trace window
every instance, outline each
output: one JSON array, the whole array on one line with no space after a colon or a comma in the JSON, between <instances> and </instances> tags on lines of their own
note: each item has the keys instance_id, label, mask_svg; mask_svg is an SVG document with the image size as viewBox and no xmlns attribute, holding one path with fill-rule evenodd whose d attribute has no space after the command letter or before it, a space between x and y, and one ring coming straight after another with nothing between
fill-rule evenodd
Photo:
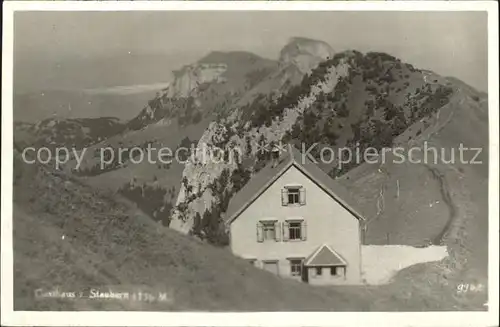
<instances>
[{"instance_id":1,"label":"window","mask_svg":"<svg viewBox=\"0 0 500 327\"><path fill-rule=\"evenodd\" d=\"M279 230L280 224L276 221L260 221L257 225L257 241L260 242L267 241L265 240L270 240L279 241L280 232Z\"/></svg>"},{"instance_id":2,"label":"window","mask_svg":"<svg viewBox=\"0 0 500 327\"><path fill-rule=\"evenodd\" d=\"M322 267L316 267L316 275L318 275L318 276L322 275Z\"/></svg>"},{"instance_id":3,"label":"window","mask_svg":"<svg viewBox=\"0 0 500 327\"><path fill-rule=\"evenodd\" d=\"M300 219L298 220L290 220L283 223L283 241L286 241L291 240L296 241L300 240L305 241L306 239L306 224L304 220Z\"/></svg>"},{"instance_id":4,"label":"window","mask_svg":"<svg viewBox=\"0 0 500 327\"><path fill-rule=\"evenodd\" d=\"M289 225L289 239L292 240L300 240L301 238L302 225L301 222L290 222Z\"/></svg>"},{"instance_id":5,"label":"window","mask_svg":"<svg viewBox=\"0 0 500 327\"><path fill-rule=\"evenodd\" d=\"M331 267L330 270L330 274L333 276L340 276L345 275L345 266L339 266L335 267Z\"/></svg>"},{"instance_id":6,"label":"window","mask_svg":"<svg viewBox=\"0 0 500 327\"><path fill-rule=\"evenodd\" d=\"M299 196L300 192L298 188L292 188L288 189L288 204L298 204L299 202Z\"/></svg>"},{"instance_id":7,"label":"window","mask_svg":"<svg viewBox=\"0 0 500 327\"><path fill-rule=\"evenodd\" d=\"M282 204L283 206L294 205L305 205L305 189L301 186L287 186L289 187L285 187L282 191Z\"/></svg>"},{"instance_id":8,"label":"window","mask_svg":"<svg viewBox=\"0 0 500 327\"><path fill-rule=\"evenodd\" d=\"M275 223L273 222L264 222L263 225L263 232L264 240L275 240L276 236Z\"/></svg>"},{"instance_id":9,"label":"window","mask_svg":"<svg viewBox=\"0 0 500 327\"><path fill-rule=\"evenodd\" d=\"M303 259L290 259L290 271L292 276L301 276L302 274L302 265Z\"/></svg>"}]
</instances>

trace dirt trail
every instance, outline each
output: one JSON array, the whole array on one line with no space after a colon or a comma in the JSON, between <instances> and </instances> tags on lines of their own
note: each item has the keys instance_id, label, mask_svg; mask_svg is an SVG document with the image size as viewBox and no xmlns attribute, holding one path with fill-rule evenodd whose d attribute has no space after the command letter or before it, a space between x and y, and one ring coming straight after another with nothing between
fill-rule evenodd
<instances>
[{"instance_id":1,"label":"dirt trail","mask_svg":"<svg viewBox=\"0 0 500 327\"><path fill-rule=\"evenodd\" d=\"M448 220L443 228L430 242L434 245L442 245L445 236L453 224L453 223L457 217L457 207L454 203L449 191L449 185L443 172L436 167L433 167L428 164L423 165L430 171L432 175L439 183L440 192L442 198L449 210L449 215ZM437 111L437 117L434 129L424 140L428 142L432 137L440 132L444 127L450 123L454 115L456 107L452 107L450 113L446 119L440 124L440 119L439 118L442 108ZM461 105L464 101L464 97L461 88L457 88L457 93L450 104Z\"/></svg>"},{"instance_id":2,"label":"dirt trail","mask_svg":"<svg viewBox=\"0 0 500 327\"><path fill-rule=\"evenodd\" d=\"M453 223L457 217L457 209L453 201L449 191L449 187L444 174L437 168L426 164L424 166L430 171L432 175L439 183L439 187L442 199L448 207L449 211L449 215L448 220L445 225L442 229L431 241L433 245L441 245L445 236L453 224Z\"/></svg>"}]
</instances>

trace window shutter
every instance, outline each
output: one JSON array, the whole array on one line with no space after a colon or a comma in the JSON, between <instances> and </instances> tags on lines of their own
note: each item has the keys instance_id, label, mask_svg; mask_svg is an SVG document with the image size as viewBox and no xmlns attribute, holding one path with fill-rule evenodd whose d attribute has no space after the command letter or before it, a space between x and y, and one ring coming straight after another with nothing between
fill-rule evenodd
<instances>
[{"instance_id":1,"label":"window shutter","mask_svg":"<svg viewBox=\"0 0 500 327\"><path fill-rule=\"evenodd\" d=\"M304 242L307 238L307 225L305 221L302 221L301 224L301 238Z\"/></svg>"},{"instance_id":2,"label":"window shutter","mask_svg":"<svg viewBox=\"0 0 500 327\"><path fill-rule=\"evenodd\" d=\"M275 241L279 242L281 237L281 224L279 222L275 222Z\"/></svg>"},{"instance_id":3,"label":"window shutter","mask_svg":"<svg viewBox=\"0 0 500 327\"><path fill-rule=\"evenodd\" d=\"M262 223L258 222L257 225L257 242L262 242L264 241L263 232L263 227Z\"/></svg>"},{"instance_id":4,"label":"window shutter","mask_svg":"<svg viewBox=\"0 0 500 327\"><path fill-rule=\"evenodd\" d=\"M289 224L288 222L284 222L283 225L283 241L288 241L289 239Z\"/></svg>"},{"instance_id":5,"label":"window shutter","mask_svg":"<svg viewBox=\"0 0 500 327\"><path fill-rule=\"evenodd\" d=\"M288 190L286 189L282 189L282 206L287 206L288 204Z\"/></svg>"},{"instance_id":6,"label":"window shutter","mask_svg":"<svg viewBox=\"0 0 500 327\"><path fill-rule=\"evenodd\" d=\"M299 201L301 205L305 205L306 203L306 197L305 188L301 187L303 188L300 188L299 193Z\"/></svg>"}]
</instances>

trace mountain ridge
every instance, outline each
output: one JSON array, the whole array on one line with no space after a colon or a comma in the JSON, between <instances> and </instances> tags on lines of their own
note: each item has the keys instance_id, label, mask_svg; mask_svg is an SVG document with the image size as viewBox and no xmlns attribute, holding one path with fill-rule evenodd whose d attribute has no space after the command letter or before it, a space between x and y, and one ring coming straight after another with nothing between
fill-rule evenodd
<instances>
[{"instance_id":1,"label":"mountain ridge","mask_svg":"<svg viewBox=\"0 0 500 327\"><path fill-rule=\"evenodd\" d=\"M278 60L274 61L243 51L212 51L191 65L187 65L174 72L175 79L168 87L158 92L136 117L126 122L119 133L89 147L90 154L100 147L143 147L147 144L176 148L183 144L212 145L227 149L237 146L246 153L245 164L203 166L189 161L184 165L175 162L171 165L113 165L100 169L94 157L87 156L79 174L95 187L102 187L106 184L130 197L141 207L152 207L148 212L152 217L177 230L206 237L205 232L192 230L195 219L205 219L205 225L216 229L216 236L221 234L217 223L208 223L221 214L219 206L231 196L234 185L227 188L220 186L221 179L237 185L236 189L269 159L256 154L255 144L264 141L271 144L278 142L304 142L308 147L314 143L335 148L352 147L359 141L365 147L370 146L381 147L400 142L405 143L422 133L432 125L436 111L448 102L458 85L467 90L467 95L479 98L483 96L471 88L463 87L464 83L438 75L428 70L420 70L388 54L376 52L362 53L352 50L335 53L325 42L297 37L290 40L280 52ZM341 176L354 167L348 166L343 170L329 168L326 172L333 177ZM144 199L148 193L156 199L153 203Z\"/></svg>"}]
</instances>

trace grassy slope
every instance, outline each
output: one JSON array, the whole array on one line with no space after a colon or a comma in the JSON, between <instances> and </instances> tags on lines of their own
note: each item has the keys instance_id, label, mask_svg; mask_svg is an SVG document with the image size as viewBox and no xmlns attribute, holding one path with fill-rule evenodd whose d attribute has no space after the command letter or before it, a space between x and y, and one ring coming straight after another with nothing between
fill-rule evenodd
<instances>
[{"instance_id":1,"label":"grassy slope","mask_svg":"<svg viewBox=\"0 0 500 327\"><path fill-rule=\"evenodd\" d=\"M149 126L143 130L131 132L126 134L111 138L103 142L88 148L87 153L91 154L96 150L110 146L114 148L130 148L146 142L156 140L151 147L156 149L165 148L170 148L174 153L184 137L188 137L192 141L198 140L201 136L205 127L209 124L209 120L205 119L198 124L181 127L175 122L168 126L164 125L153 125ZM159 168L157 164L149 163L147 157L141 162L136 164L128 161L125 167L115 170L93 177L87 177L90 184L107 189L117 189L134 177L140 182L149 182L153 180L154 176L158 178L161 185L178 187L180 183L180 178L183 167L176 160L172 160L172 164L170 168ZM158 150L151 152L151 158L153 162L161 163L158 159ZM99 157L90 159L87 163L98 164ZM117 142L121 142L122 146Z\"/></svg>"},{"instance_id":2,"label":"grassy slope","mask_svg":"<svg viewBox=\"0 0 500 327\"><path fill-rule=\"evenodd\" d=\"M34 166L24 166L18 161L15 166L16 173L14 213L15 289L15 310L89 310L93 309L122 310L312 310L316 309L333 310L366 309L366 302L355 297L348 298L336 291L313 288L307 285L285 280L251 266L246 262L233 256L225 250L212 247L165 228L160 228L148 219L128 208L124 202L111 199L107 195L60 175L56 175L42 168L38 171ZM103 289L110 285L117 285L126 290L133 288L148 291L158 290L167 292L174 299L173 303L151 303L86 300L36 300L33 296L34 290L40 288L47 290L58 287L62 291L78 291L93 287Z\"/></svg>"},{"instance_id":3,"label":"grassy slope","mask_svg":"<svg viewBox=\"0 0 500 327\"><path fill-rule=\"evenodd\" d=\"M424 141L437 148L458 149L460 142L467 147L483 147L482 155L476 160L482 160L483 164L477 165L455 163L451 164L435 163L432 155L426 164L386 164L382 166L365 164L350 172L338 180L357 194L363 204L374 212L368 227L366 243L380 244L389 233L393 243L414 245L423 243L425 239L432 240L440 233L450 218L452 222L441 240L447 247L451 256L438 263L420 264L401 271L396 277L394 283L380 288L366 287L367 296L376 296L381 299L374 307L383 309L391 299L399 302L401 308L412 308L417 302L426 307L429 303L438 303L441 309L486 310L487 295L488 225L488 151L487 104L484 98L474 100L475 95L462 88L453 100L452 105L442 110L439 118L435 124L421 134L412 144L420 147ZM482 285L482 291L457 292L459 284ZM380 215L376 217L378 196L382 189L384 196L384 206ZM398 180L400 180L400 196L396 198ZM472 159L467 154L464 159ZM440 179L443 186L440 191Z\"/></svg>"},{"instance_id":4,"label":"grassy slope","mask_svg":"<svg viewBox=\"0 0 500 327\"><path fill-rule=\"evenodd\" d=\"M94 189L64 175L56 174L44 168L24 165L16 161L14 195L14 294L16 310L204 310L214 311L249 310L273 311L286 310L382 311L459 310L484 309L485 295L481 293L457 295L456 288L458 282L475 282L462 273L465 269L455 269L449 258L442 263L418 265L404 270L395 279L393 284L377 287L316 287L283 279L251 266L247 262L231 255L227 250L214 247L155 224L141 213L130 208L125 201ZM62 291L84 291L90 288L128 290L134 290L167 292L174 301L169 303L150 303L106 300L40 300L33 297L34 289L50 290L57 287Z\"/></svg>"}]
</instances>

